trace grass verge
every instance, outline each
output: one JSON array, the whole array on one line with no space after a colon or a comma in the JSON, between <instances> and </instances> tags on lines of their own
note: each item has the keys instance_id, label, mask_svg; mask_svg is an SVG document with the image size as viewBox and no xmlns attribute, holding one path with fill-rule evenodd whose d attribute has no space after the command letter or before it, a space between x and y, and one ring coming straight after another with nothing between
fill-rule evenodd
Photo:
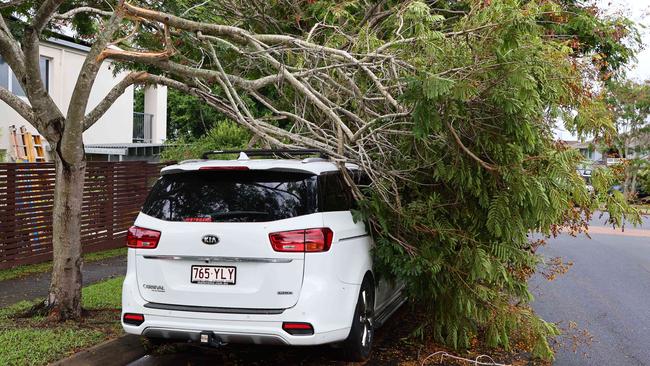
<instances>
[{"instance_id":1,"label":"grass verge","mask_svg":"<svg viewBox=\"0 0 650 366\"><path fill-rule=\"evenodd\" d=\"M0 270L0 281L2 281L22 277L31 274L47 272L52 271L52 261L29 265L24 265L12 268ZM126 255L127 253L127 248L118 248L114 249L86 254L82 255L85 263L89 263L109 258Z\"/></svg>"},{"instance_id":2,"label":"grass verge","mask_svg":"<svg viewBox=\"0 0 650 366\"><path fill-rule=\"evenodd\" d=\"M39 301L23 301L8 307L0 309L0 365L44 365L68 356L81 349L86 348L121 334L122 330L119 322L121 298L121 287L124 277L121 276L91 285L83 288L83 305L87 312L86 316L79 322L53 323L42 317L35 317L25 318L20 315Z\"/></svg>"}]
</instances>

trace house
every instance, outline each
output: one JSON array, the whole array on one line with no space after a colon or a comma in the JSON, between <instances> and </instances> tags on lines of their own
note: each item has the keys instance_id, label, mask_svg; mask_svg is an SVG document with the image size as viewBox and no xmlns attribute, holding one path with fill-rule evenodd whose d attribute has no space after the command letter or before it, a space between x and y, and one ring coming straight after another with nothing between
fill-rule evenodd
<instances>
[{"instance_id":1,"label":"house","mask_svg":"<svg viewBox=\"0 0 650 366\"><path fill-rule=\"evenodd\" d=\"M111 161L134 160L156 160L166 138L167 88L162 86L148 87L145 91L144 111L134 111L134 87L130 86L100 120L84 133L83 139L88 160L106 160ZM40 42L40 60L41 74L50 95L64 114L67 110L77 78L90 47L66 36L58 36ZM0 161L50 161L49 147L45 139L38 136L37 130L5 103L0 100ZM119 72L114 75L114 65L109 61L105 61L96 79L90 97L88 110L94 108L102 99L127 73ZM24 97L24 92L7 64L0 57L0 85L20 97ZM31 160L27 158L33 148L34 153Z\"/></svg>"},{"instance_id":2,"label":"house","mask_svg":"<svg viewBox=\"0 0 650 366\"><path fill-rule=\"evenodd\" d=\"M608 146L592 141L563 141L569 146L575 149L578 149L585 159L584 163L578 167L578 171L584 176L590 176L593 169L599 166L613 166L621 163L626 159L645 159L650 160L650 151L648 148L650 145L650 133L633 138L627 142L627 151L623 151L615 146Z\"/></svg>"}]
</instances>

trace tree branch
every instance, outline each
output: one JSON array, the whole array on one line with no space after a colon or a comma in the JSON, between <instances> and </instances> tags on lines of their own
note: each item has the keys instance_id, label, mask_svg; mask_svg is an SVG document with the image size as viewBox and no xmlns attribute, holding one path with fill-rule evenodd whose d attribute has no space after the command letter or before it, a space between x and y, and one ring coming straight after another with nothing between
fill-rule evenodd
<instances>
[{"instance_id":1,"label":"tree branch","mask_svg":"<svg viewBox=\"0 0 650 366\"><path fill-rule=\"evenodd\" d=\"M9 65L14 73L19 77L24 74L24 65L23 67L24 56L19 44L12 35L1 14L0 15L0 54Z\"/></svg>"},{"instance_id":2,"label":"tree branch","mask_svg":"<svg viewBox=\"0 0 650 366\"><path fill-rule=\"evenodd\" d=\"M170 14L135 6L125 2L124 7L127 14L159 22L179 29L190 30L207 34L219 36L228 36L242 43L248 43L247 38L250 34L244 29L232 26L221 25L209 23L202 23L189 20Z\"/></svg>"},{"instance_id":3,"label":"tree branch","mask_svg":"<svg viewBox=\"0 0 650 366\"><path fill-rule=\"evenodd\" d=\"M114 12L111 17L104 25L104 29L100 30L96 39L85 59L73 91L66 118L66 134L61 148L62 156L72 161L76 161L83 158L83 151L79 152L79 146L75 143L66 144L68 135L71 141L77 141L82 138L81 136L84 130L85 115L91 90L101 66L103 59L101 55L111 40L115 32L119 29L124 15L123 8L122 9L124 0L119 0Z\"/></svg>"},{"instance_id":4,"label":"tree branch","mask_svg":"<svg viewBox=\"0 0 650 366\"><path fill-rule=\"evenodd\" d=\"M131 51L113 48L108 48L103 50L97 58L97 61L102 61L108 58L119 60L125 60L146 63L152 64L156 63L160 61L167 61L171 55L171 52L167 50L160 52L149 52Z\"/></svg>"},{"instance_id":5,"label":"tree branch","mask_svg":"<svg viewBox=\"0 0 650 366\"><path fill-rule=\"evenodd\" d=\"M4 101L8 105L18 113L26 120L32 124L34 120L34 114L30 105L22 100L22 99L16 96L8 90L0 86L0 100Z\"/></svg>"},{"instance_id":6,"label":"tree branch","mask_svg":"<svg viewBox=\"0 0 650 366\"><path fill-rule=\"evenodd\" d=\"M38 9L34 17L31 25L25 27L25 31L21 41L22 45L22 61L19 69L14 71L31 104L34 115L33 123L39 132L47 137L51 136L50 132L60 130L63 116L58 107L54 102L46 89L41 76L40 67L40 41L41 33L51 18L63 1L64 0L46 0Z\"/></svg>"},{"instance_id":7,"label":"tree branch","mask_svg":"<svg viewBox=\"0 0 650 366\"><path fill-rule=\"evenodd\" d=\"M107 11L96 8L85 6L77 7L67 12L53 15L55 19L69 19L80 13L88 13L98 15L104 17L109 17L114 13L111 11Z\"/></svg>"},{"instance_id":8,"label":"tree branch","mask_svg":"<svg viewBox=\"0 0 650 366\"><path fill-rule=\"evenodd\" d=\"M37 11L33 19L31 26L36 33L40 34L54 15L58 9L65 0L45 0L41 5Z\"/></svg>"},{"instance_id":9,"label":"tree branch","mask_svg":"<svg viewBox=\"0 0 650 366\"><path fill-rule=\"evenodd\" d=\"M125 91L126 89L134 84L145 82L150 79L147 77L150 75L145 72L133 72L128 75L112 88L111 90L94 109L85 116L83 124L83 130L85 131L95 124L106 112Z\"/></svg>"},{"instance_id":10,"label":"tree branch","mask_svg":"<svg viewBox=\"0 0 650 366\"><path fill-rule=\"evenodd\" d=\"M482 160L463 144L460 138L454 129L448 121L447 126L450 132L454 138L458 146L469 156L487 170L491 171L495 171L496 169L495 167Z\"/></svg>"}]
</instances>

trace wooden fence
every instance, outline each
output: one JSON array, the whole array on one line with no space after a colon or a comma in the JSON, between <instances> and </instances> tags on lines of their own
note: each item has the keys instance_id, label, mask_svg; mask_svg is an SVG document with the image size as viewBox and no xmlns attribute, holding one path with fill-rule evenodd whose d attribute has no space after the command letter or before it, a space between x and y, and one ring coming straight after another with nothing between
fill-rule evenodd
<instances>
[{"instance_id":1,"label":"wooden fence","mask_svg":"<svg viewBox=\"0 0 650 366\"><path fill-rule=\"evenodd\" d=\"M55 175L53 163L21 163L17 164L3 163L0 166L0 269L13 267L18 265L42 262L52 259L52 210ZM124 246L126 229L132 224L144 201L150 187L159 175L162 165L143 162L88 162L84 190L81 233L83 251L88 252Z\"/></svg>"}]
</instances>

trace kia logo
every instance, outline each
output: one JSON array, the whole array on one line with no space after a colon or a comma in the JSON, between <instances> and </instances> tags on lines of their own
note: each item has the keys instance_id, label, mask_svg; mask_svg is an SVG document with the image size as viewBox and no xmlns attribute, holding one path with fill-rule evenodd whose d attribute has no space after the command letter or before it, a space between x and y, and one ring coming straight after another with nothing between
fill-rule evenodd
<instances>
[{"instance_id":1,"label":"kia logo","mask_svg":"<svg viewBox=\"0 0 650 366\"><path fill-rule=\"evenodd\" d=\"M211 245L217 244L219 242L219 238L217 236L213 235L205 235L204 237L203 235L202 241L204 244Z\"/></svg>"}]
</instances>

